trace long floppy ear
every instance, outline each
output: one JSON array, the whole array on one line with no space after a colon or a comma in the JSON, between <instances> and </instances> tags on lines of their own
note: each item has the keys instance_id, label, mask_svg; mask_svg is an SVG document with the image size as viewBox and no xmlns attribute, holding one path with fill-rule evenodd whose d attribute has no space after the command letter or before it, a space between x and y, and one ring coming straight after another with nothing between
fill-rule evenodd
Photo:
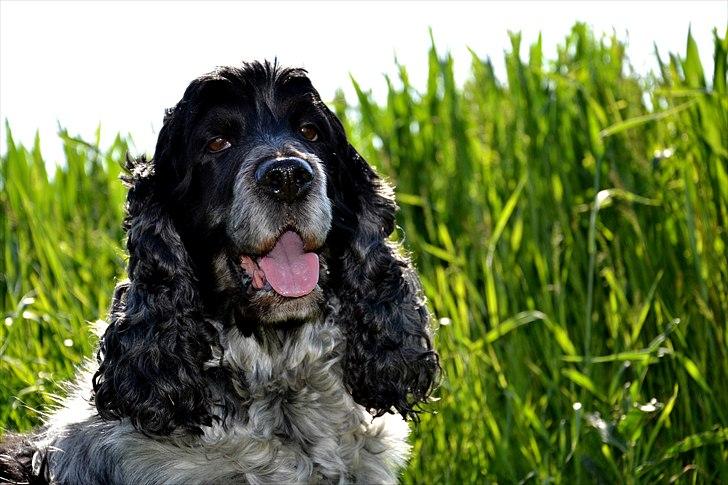
<instances>
[{"instance_id":1,"label":"long floppy ear","mask_svg":"<svg viewBox=\"0 0 728 485\"><path fill-rule=\"evenodd\" d=\"M211 345L215 331L203 320L197 282L187 253L160 192L170 181L160 182L160 173L169 174L172 170L160 166L171 163L173 137L173 114L169 114L160 135L153 162L130 159L127 164L130 174L125 180L129 186L125 224L129 256L128 271L129 281L117 285L110 313L110 324L102 338L98 356L100 366L93 379L94 399L99 414L106 419L128 418L136 428L147 434L168 435L178 427L190 432L200 432L199 426L211 424L209 397L206 392L203 364L212 357Z\"/></svg>"},{"instance_id":2,"label":"long floppy ear","mask_svg":"<svg viewBox=\"0 0 728 485\"><path fill-rule=\"evenodd\" d=\"M405 417L416 417L417 405L427 399L435 383L439 369L438 357L432 346L429 324L430 317L416 272L407 256L388 237L394 229L396 207L391 188L347 142L332 182L339 187L333 191L335 231L339 232L341 285L337 292L341 306L340 315L346 328L347 349L344 361L344 379L355 400L376 415L381 415L394 409Z\"/></svg>"}]
</instances>

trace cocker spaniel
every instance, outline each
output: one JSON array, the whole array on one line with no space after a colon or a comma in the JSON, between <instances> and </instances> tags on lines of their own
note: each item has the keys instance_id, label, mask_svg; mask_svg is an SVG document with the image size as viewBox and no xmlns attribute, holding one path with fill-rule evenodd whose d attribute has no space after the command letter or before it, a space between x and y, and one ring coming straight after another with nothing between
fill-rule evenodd
<instances>
[{"instance_id":1,"label":"cocker spaniel","mask_svg":"<svg viewBox=\"0 0 728 485\"><path fill-rule=\"evenodd\" d=\"M395 482L409 454L407 418L416 418L419 403L427 400L439 370L438 357L432 346L428 312L415 270L397 246L386 239L395 227L394 193L348 142L342 124L321 100L303 69L285 69L266 62L218 69L191 82L180 102L166 113L152 160L128 160L127 216L128 280L117 285L96 363L83 373L63 404L35 434L8 437L0 449L0 478L18 483L124 484L345 482L368 483Z\"/></svg>"}]
</instances>

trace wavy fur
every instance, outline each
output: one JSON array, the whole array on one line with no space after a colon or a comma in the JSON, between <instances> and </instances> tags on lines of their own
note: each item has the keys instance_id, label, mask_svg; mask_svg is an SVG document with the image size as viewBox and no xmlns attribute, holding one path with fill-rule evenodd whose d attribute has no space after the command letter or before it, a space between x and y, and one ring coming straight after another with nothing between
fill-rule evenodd
<instances>
[{"instance_id":1,"label":"wavy fur","mask_svg":"<svg viewBox=\"0 0 728 485\"><path fill-rule=\"evenodd\" d=\"M128 233L127 248L130 256L128 266L129 281L117 286L113 299L109 325L101 341L98 357L99 367L93 378L94 401L100 416L106 419L128 418L134 426L146 433L165 435L180 427L192 432L200 432L200 425L211 425L210 404L202 363L211 357L215 331L205 322L196 279L183 243L167 211L158 199L153 170L148 162L142 159L128 164L131 175L126 179L130 186L127 199L127 217L125 223ZM156 158L158 165L165 162L160 158Z\"/></svg>"}]
</instances>

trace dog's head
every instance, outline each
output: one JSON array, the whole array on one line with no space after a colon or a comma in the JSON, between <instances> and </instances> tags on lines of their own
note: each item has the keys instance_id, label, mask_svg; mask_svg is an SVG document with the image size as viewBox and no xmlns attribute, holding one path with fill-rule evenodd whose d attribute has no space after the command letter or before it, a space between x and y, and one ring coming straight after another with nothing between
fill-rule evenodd
<instances>
[{"instance_id":1,"label":"dog's head","mask_svg":"<svg viewBox=\"0 0 728 485\"><path fill-rule=\"evenodd\" d=\"M210 359L217 332L207 321L213 319L251 333L259 326L317 319L332 299L338 300L338 316L348 341L343 366L345 381L355 400L377 414L395 409L407 417L430 391L439 364L430 343L427 312L415 272L406 258L386 239L394 227L395 206L391 189L349 144L339 119L325 106L304 71L251 62L240 68L221 68L192 82L179 103L167 112L152 161L130 160L128 216L129 281L119 286L111 311L111 323L102 341L94 385L96 405L103 417L128 417L145 432L165 434L180 426L194 431L211 420L205 363Z\"/></svg>"},{"instance_id":2,"label":"dog's head","mask_svg":"<svg viewBox=\"0 0 728 485\"><path fill-rule=\"evenodd\" d=\"M320 310L327 267L323 250L332 225L333 205L328 192L335 189L328 178L347 146L341 125L321 101L304 72L299 69L277 69L271 65L251 64L240 69L224 68L195 80L177 106L169 111L159 139L154 160L156 174L164 187L172 216L199 274L205 301L221 309L233 307L239 324L250 325L311 318Z\"/></svg>"}]
</instances>

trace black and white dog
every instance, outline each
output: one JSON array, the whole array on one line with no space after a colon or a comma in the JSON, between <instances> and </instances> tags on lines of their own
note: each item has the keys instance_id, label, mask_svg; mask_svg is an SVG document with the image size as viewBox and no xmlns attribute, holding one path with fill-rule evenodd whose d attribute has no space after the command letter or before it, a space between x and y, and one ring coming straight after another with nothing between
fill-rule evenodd
<instances>
[{"instance_id":1,"label":"black and white dog","mask_svg":"<svg viewBox=\"0 0 728 485\"><path fill-rule=\"evenodd\" d=\"M238 68L221 68L192 82L179 103L166 114L153 159L129 160L127 212L128 280L117 286L96 363L88 366L64 403L34 435L7 437L0 449L0 480L22 483L125 484L350 482L363 483L395 482L408 454L406 419L416 417L418 404L428 399L438 373L438 356L432 348L428 313L416 274L406 256L386 238L394 230L396 208L391 189L347 141L341 122L323 103L302 69L284 69L269 63L250 63Z\"/></svg>"}]
</instances>

